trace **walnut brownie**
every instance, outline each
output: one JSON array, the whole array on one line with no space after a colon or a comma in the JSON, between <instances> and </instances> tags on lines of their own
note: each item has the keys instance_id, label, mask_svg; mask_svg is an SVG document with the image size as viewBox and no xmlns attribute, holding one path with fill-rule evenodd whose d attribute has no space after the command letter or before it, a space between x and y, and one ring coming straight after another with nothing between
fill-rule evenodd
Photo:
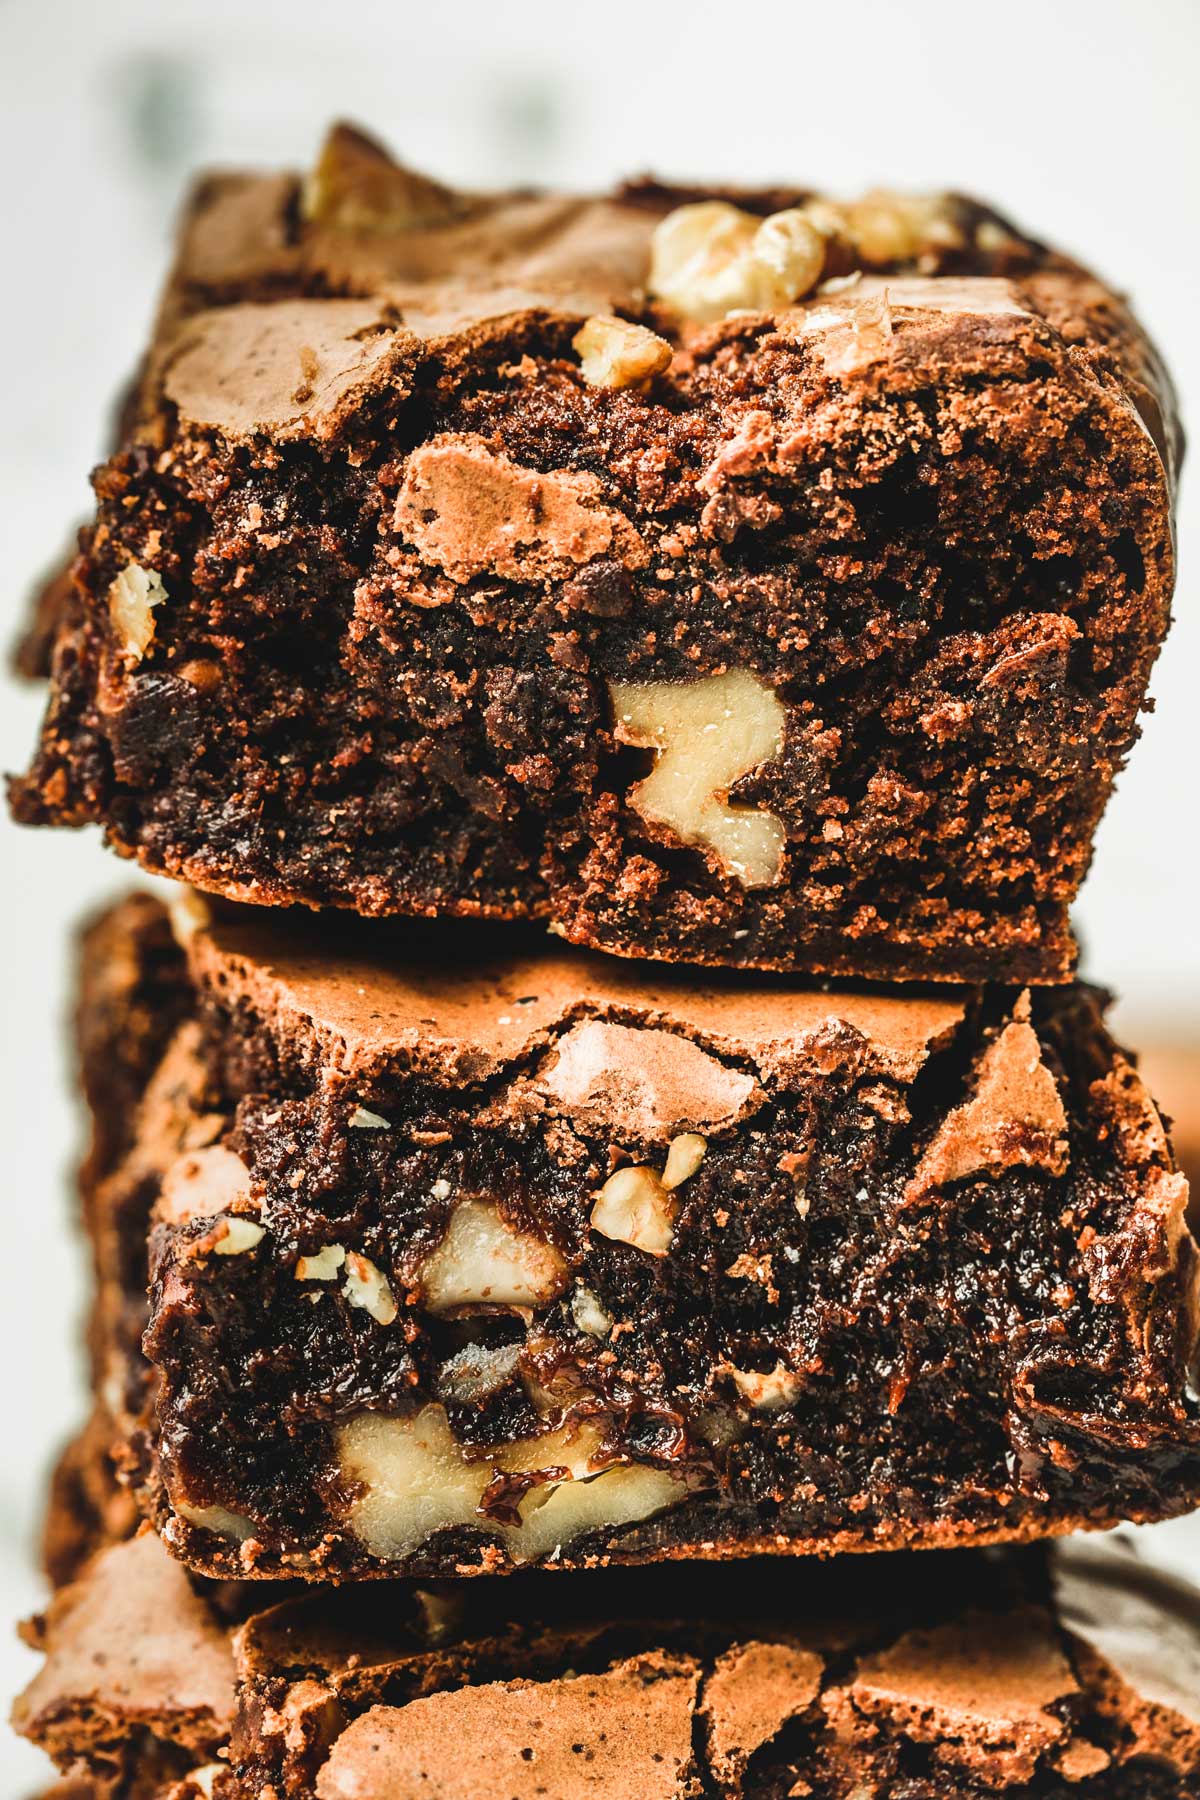
<instances>
[{"instance_id":1,"label":"walnut brownie","mask_svg":"<svg viewBox=\"0 0 1200 1800\"><path fill-rule=\"evenodd\" d=\"M1112 781L1130 747L1171 601L1171 501L1180 440L1169 383L1125 306L1089 274L968 200L877 194L839 205L797 189L732 197L634 184L607 198L455 194L405 170L345 128L334 133L313 176L213 176L194 195L145 370L96 485L98 504L56 643L52 700L33 768L13 792L22 820L102 824L112 844L149 867L234 898L404 913L539 918L570 940L630 955L900 978L1064 980L1074 959L1067 918Z\"/></svg>"},{"instance_id":2,"label":"walnut brownie","mask_svg":"<svg viewBox=\"0 0 1200 1800\"><path fill-rule=\"evenodd\" d=\"M134 1117L132 1148L89 1206L102 1280L97 1339L104 1401L118 1414L127 1473L172 1548L196 1569L228 1577L462 1574L520 1567L985 1541L1176 1513L1200 1500L1200 1401L1187 1373L1197 1351L1197 1252L1183 1220L1187 1189L1137 1072L1106 1036L1090 989L835 991L614 962L508 932L427 928L191 906L180 928L191 1003ZM148 1228L153 1280L142 1356Z\"/></svg>"},{"instance_id":3,"label":"walnut brownie","mask_svg":"<svg viewBox=\"0 0 1200 1800\"><path fill-rule=\"evenodd\" d=\"M151 1757L183 1769L183 1794L217 1800L391 1800L419 1793L433 1800L592 1800L785 1800L869 1800L1192 1800L1200 1774L1200 1595L1153 1572L1122 1542L985 1556L964 1552L784 1567L765 1562L703 1573L684 1565L608 1577L535 1577L423 1592L402 1583L319 1591L254 1614L234 1633L151 1536L102 1554L36 1628L47 1661L18 1706L17 1724L68 1767L118 1781L112 1800L129 1797Z\"/></svg>"}]
</instances>

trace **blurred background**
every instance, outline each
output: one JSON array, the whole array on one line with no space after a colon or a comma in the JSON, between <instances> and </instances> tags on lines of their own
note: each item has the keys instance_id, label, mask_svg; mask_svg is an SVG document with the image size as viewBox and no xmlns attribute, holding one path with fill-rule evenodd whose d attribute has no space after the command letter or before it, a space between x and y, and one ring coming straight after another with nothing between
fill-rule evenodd
<instances>
[{"instance_id":1,"label":"blurred background","mask_svg":"<svg viewBox=\"0 0 1200 1800\"><path fill-rule=\"evenodd\" d=\"M330 118L350 117L428 173L472 186L536 183L588 188L649 168L667 177L797 181L847 194L873 184L975 191L1130 291L1181 385L1186 419L1200 416L1200 272L1193 196L1200 163L1200 5L1197 0L1011 0L985 7L954 0L854 0L852 6L764 0L751 7L602 0L570 5L472 0L420 8L388 0L0 0L0 138L7 276L0 291L6 426L0 438L6 638L15 632L26 590L89 508L88 471L101 456L112 398L144 344L181 189L197 164L306 166ZM88 836L20 834L4 819L4 1208L0 1329L11 1429L0 1464L0 1705L27 1676L34 1660L11 1639L8 1622L43 1596L33 1557L46 1465L84 1409L78 1339L84 1292L82 1253L66 1234L71 1166L81 1139L65 1035L71 922L133 878ZM1200 931L1197 927L1200 615L1195 589L1200 526L1195 472L1185 471L1176 624L1152 683L1157 707L1108 812L1078 914L1088 972L1120 992L1117 1029L1143 1051L1152 1086L1194 1146L1200 1105ZM0 707L0 765L25 766L42 696L9 680ZM40 1756L5 1735L0 1747L5 1792L31 1791L45 1776ZM1141 1534L1155 1554L1200 1568L1200 1531L1188 1521Z\"/></svg>"}]
</instances>

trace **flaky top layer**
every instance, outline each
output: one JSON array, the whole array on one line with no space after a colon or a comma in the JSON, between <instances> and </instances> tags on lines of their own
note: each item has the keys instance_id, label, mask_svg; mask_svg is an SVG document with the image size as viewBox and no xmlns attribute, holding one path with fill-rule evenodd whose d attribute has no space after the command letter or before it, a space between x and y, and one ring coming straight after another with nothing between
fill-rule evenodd
<instances>
[{"instance_id":1,"label":"flaky top layer","mask_svg":"<svg viewBox=\"0 0 1200 1800\"><path fill-rule=\"evenodd\" d=\"M839 1044L876 1072L911 1082L932 1049L947 1041L966 1014L961 992L837 991L770 978L756 981L628 963L545 943L523 934L326 923L201 905L180 918L193 979L229 1007L246 1006L276 1034L313 1043L333 1068L360 1074L391 1065L439 1079L481 1081L558 1041L557 1061L544 1077L550 1094L581 1107L613 1070L637 1106L689 1116L692 1106L671 1106L666 1091L688 1089L698 1116L736 1114L757 1080L782 1081L804 1068L837 1061ZM720 1065L709 1052L750 1065L741 1070Z\"/></svg>"},{"instance_id":2,"label":"flaky top layer","mask_svg":"<svg viewBox=\"0 0 1200 1800\"><path fill-rule=\"evenodd\" d=\"M451 363L510 336L517 342L530 321L625 318L649 325L677 348L695 334L687 319L655 296L651 279L656 227L677 208L708 199L715 191L634 182L607 196L455 192L404 167L352 128L338 126L310 175L233 173L204 178L192 195L137 410L144 428L165 406L185 432L215 431L227 438L328 438L372 391L404 396L429 352ZM866 229L852 252L830 240L825 282L793 304L755 307L816 345L831 376L882 372L911 353L956 356L982 337L1019 343L1033 321L1074 347L1103 383L1117 385L1156 444L1172 479L1181 449L1174 400L1165 370L1118 299L1078 265L1032 240L980 203L948 194L929 198L938 207L926 240ZM807 189L792 187L727 195L752 217L829 204Z\"/></svg>"},{"instance_id":3,"label":"flaky top layer","mask_svg":"<svg viewBox=\"0 0 1200 1800\"><path fill-rule=\"evenodd\" d=\"M713 1583L711 1607L690 1611L688 1570L661 1571L601 1591L593 1578L547 1577L501 1588L519 1619L486 1588L427 1591L403 1583L356 1599L352 1591L316 1593L256 1613L237 1631L223 1621L216 1588L194 1592L151 1535L101 1552L56 1603L40 1633L47 1662L18 1707L18 1726L43 1742L53 1719L58 1760L94 1760L96 1712L109 1719L110 1743L148 1728L164 1741L211 1757L215 1731L232 1729L231 1766L325 1800L383 1800L401 1790L523 1800L551 1791L562 1800L586 1800L595 1793L673 1799L698 1792L698 1754L718 1792L738 1793L747 1770L797 1720L820 1726L794 1744L824 1743L824 1774L864 1775L889 1735L926 1748L936 1765L996 1791L1056 1773L1074 1785L1146 1755L1184 1774L1200 1768L1200 1608L1195 1591L1147 1567L1127 1538L1056 1546L1039 1559L947 1557L943 1580L919 1594L908 1559L818 1571L775 1571L765 1562ZM164 1700L160 1671L142 1646L169 1646L209 1729L198 1737L188 1705ZM105 1608L115 1626L100 1655Z\"/></svg>"}]
</instances>

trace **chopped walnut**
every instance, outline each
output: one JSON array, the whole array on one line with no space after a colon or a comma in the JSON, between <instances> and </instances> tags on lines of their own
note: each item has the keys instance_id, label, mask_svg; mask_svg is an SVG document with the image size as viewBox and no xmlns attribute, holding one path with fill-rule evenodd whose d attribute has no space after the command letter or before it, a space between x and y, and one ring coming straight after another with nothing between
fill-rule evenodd
<instances>
[{"instance_id":1,"label":"chopped walnut","mask_svg":"<svg viewBox=\"0 0 1200 1800\"><path fill-rule=\"evenodd\" d=\"M657 1173L651 1167L626 1167L617 1170L603 1185L591 1214L591 1225L605 1237L629 1244L653 1256L666 1256L673 1239L676 1206Z\"/></svg>"},{"instance_id":2,"label":"chopped walnut","mask_svg":"<svg viewBox=\"0 0 1200 1800\"><path fill-rule=\"evenodd\" d=\"M726 794L734 783L782 753L787 715L773 688L746 670L738 669L688 682L611 682L615 737L622 742L657 751L653 771L629 791L629 804L646 819L666 826L682 841L710 848L730 875L747 888L769 886L779 879L785 841L783 824L774 814L759 808L730 805Z\"/></svg>"},{"instance_id":3,"label":"chopped walnut","mask_svg":"<svg viewBox=\"0 0 1200 1800\"><path fill-rule=\"evenodd\" d=\"M301 215L311 223L344 231L380 233L432 227L449 221L463 213L467 203L462 195L393 161L386 151L366 135L343 123L330 130L315 166L305 182L301 197Z\"/></svg>"},{"instance_id":4,"label":"chopped walnut","mask_svg":"<svg viewBox=\"0 0 1200 1800\"><path fill-rule=\"evenodd\" d=\"M666 216L655 229L649 290L684 319L706 323L738 310L767 310L789 306L817 285L825 264L826 238L801 209L787 209L762 220L723 201L707 201L681 206Z\"/></svg>"},{"instance_id":5,"label":"chopped walnut","mask_svg":"<svg viewBox=\"0 0 1200 1800\"><path fill-rule=\"evenodd\" d=\"M591 1214L591 1225L604 1236L629 1244L651 1255L665 1256L672 1244L677 1205L672 1192L693 1176L700 1165L707 1147L704 1138L687 1132L673 1139L662 1174L647 1166L625 1166L615 1171L603 1185Z\"/></svg>"},{"instance_id":6,"label":"chopped walnut","mask_svg":"<svg viewBox=\"0 0 1200 1800\"><path fill-rule=\"evenodd\" d=\"M571 1300L571 1312L575 1325L585 1334L599 1338L607 1337L611 1333L614 1321L592 1290L582 1285L577 1286Z\"/></svg>"},{"instance_id":7,"label":"chopped walnut","mask_svg":"<svg viewBox=\"0 0 1200 1800\"><path fill-rule=\"evenodd\" d=\"M558 1297L566 1281L565 1263L554 1245L533 1233L516 1229L504 1219L495 1205L484 1200L468 1199L456 1205L441 1243L423 1263L419 1273L422 1303L432 1313L447 1313L463 1307L485 1305L530 1309Z\"/></svg>"},{"instance_id":8,"label":"chopped walnut","mask_svg":"<svg viewBox=\"0 0 1200 1800\"><path fill-rule=\"evenodd\" d=\"M331 1244L310 1255L301 1256L296 1262L295 1277L298 1281L322 1281L335 1279L346 1261L346 1251L342 1245Z\"/></svg>"},{"instance_id":9,"label":"chopped walnut","mask_svg":"<svg viewBox=\"0 0 1200 1800\"><path fill-rule=\"evenodd\" d=\"M348 1117L348 1124L351 1129L390 1130L392 1125L386 1117L357 1104Z\"/></svg>"},{"instance_id":10,"label":"chopped walnut","mask_svg":"<svg viewBox=\"0 0 1200 1800\"><path fill-rule=\"evenodd\" d=\"M392 1121L386 1120L380 1112L372 1112L366 1107L355 1107L347 1123L350 1130L392 1130Z\"/></svg>"},{"instance_id":11,"label":"chopped walnut","mask_svg":"<svg viewBox=\"0 0 1200 1800\"><path fill-rule=\"evenodd\" d=\"M484 1498L498 1475L529 1475L535 1479L512 1484L518 1497L513 1518L492 1514L488 1521L516 1563L548 1554L585 1533L642 1519L685 1498L686 1486L675 1474L633 1463L611 1461L603 1449L604 1428L595 1418L569 1419L554 1430L480 1451L457 1443L442 1405L429 1404L411 1418L362 1413L337 1427L340 1472L357 1493L350 1510L351 1527L375 1555L388 1560L408 1554L434 1532L454 1526L479 1526Z\"/></svg>"},{"instance_id":12,"label":"chopped walnut","mask_svg":"<svg viewBox=\"0 0 1200 1800\"><path fill-rule=\"evenodd\" d=\"M346 1278L341 1292L350 1305L365 1310L381 1325L389 1325L396 1319L398 1310L389 1282L380 1270L367 1258L355 1252L347 1252L345 1258Z\"/></svg>"},{"instance_id":13,"label":"chopped walnut","mask_svg":"<svg viewBox=\"0 0 1200 1800\"><path fill-rule=\"evenodd\" d=\"M740 1393L755 1410L768 1411L778 1410L792 1403L803 1387L802 1378L778 1360L770 1372L744 1371L730 1364L724 1365L723 1372L729 1376Z\"/></svg>"},{"instance_id":14,"label":"chopped walnut","mask_svg":"<svg viewBox=\"0 0 1200 1800\"><path fill-rule=\"evenodd\" d=\"M174 1510L183 1518L193 1525L239 1543L246 1542L254 1537L257 1529L253 1521L218 1504L198 1505L177 1497L174 1501Z\"/></svg>"},{"instance_id":15,"label":"chopped walnut","mask_svg":"<svg viewBox=\"0 0 1200 1800\"><path fill-rule=\"evenodd\" d=\"M682 1185L697 1172L706 1154L707 1144L703 1137L695 1133L683 1133L675 1137L671 1142L661 1178L663 1185L669 1192Z\"/></svg>"},{"instance_id":16,"label":"chopped walnut","mask_svg":"<svg viewBox=\"0 0 1200 1800\"><path fill-rule=\"evenodd\" d=\"M915 263L944 251L964 248L965 237L953 214L951 203L944 194L921 195L876 189L855 200L830 207L857 261L868 267L888 267L896 264Z\"/></svg>"},{"instance_id":17,"label":"chopped walnut","mask_svg":"<svg viewBox=\"0 0 1200 1800\"><path fill-rule=\"evenodd\" d=\"M458 1351L443 1364L438 1376L438 1389L444 1396L460 1404L478 1404L499 1390L516 1373L522 1352L521 1344L509 1344L491 1347L480 1344L468 1344Z\"/></svg>"},{"instance_id":18,"label":"chopped walnut","mask_svg":"<svg viewBox=\"0 0 1200 1800\"><path fill-rule=\"evenodd\" d=\"M265 1235L264 1229L261 1225L246 1217L235 1215L223 1221L224 1229L213 1244L212 1249L214 1254L224 1256L240 1255L256 1248Z\"/></svg>"},{"instance_id":19,"label":"chopped walnut","mask_svg":"<svg viewBox=\"0 0 1200 1800\"><path fill-rule=\"evenodd\" d=\"M109 616L124 655L135 663L141 661L153 639L156 626L152 610L167 600L167 592L159 574L134 562L127 565L110 584L108 591Z\"/></svg>"},{"instance_id":20,"label":"chopped walnut","mask_svg":"<svg viewBox=\"0 0 1200 1800\"><path fill-rule=\"evenodd\" d=\"M672 355L671 343L644 327L613 317L598 315L589 318L571 341L580 358L583 378L589 385L619 389L644 386L669 365Z\"/></svg>"}]
</instances>

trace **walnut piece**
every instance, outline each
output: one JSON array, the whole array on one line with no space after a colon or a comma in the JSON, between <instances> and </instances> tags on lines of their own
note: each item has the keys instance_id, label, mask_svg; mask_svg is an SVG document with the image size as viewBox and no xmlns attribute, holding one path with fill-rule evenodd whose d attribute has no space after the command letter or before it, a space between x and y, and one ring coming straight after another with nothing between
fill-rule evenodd
<instances>
[{"instance_id":1,"label":"walnut piece","mask_svg":"<svg viewBox=\"0 0 1200 1800\"><path fill-rule=\"evenodd\" d=\"M622 742L658 752L652 772L629 791L629 804L645 819L668 827L681 840L713 850L727 872L747 888L769 886L779 879L785 842L783 823L764 809L730 805L726 797L730 785L782 754L787 713L772 688L745 669L683 682L610 682L615 737Z\"/></svg>"},{"instance_id":2,"label":"walnut piece","mask_svg":"<svg viewBox=\"0 0 1200 1800\"><path fill-rule=\"evenodd\" d=\"M885 267L912 262L919 263L943 251L963 249L967 240L952 211L952 202L944 194L909 194L876 188L854 201L826 204L851 247L855 260L864 267Z\"/></svg>"},{"instance_id":3,"label":"walnut piece","mask_svg":"<svg viewBox=\"0 0 1200 1800\"><path fill-rule=\"evenodd\" d=\"M589 318L571 341L580 358L581 373L588 385L620 389L644 386L669 365L673 352L669 342L647 328L613 317L596 315Z\"/></svg>"},{"instance_id":4,"label":"walnut piece","mask_svg":"<svg viewBox=\"0 0 1200 1800\"><path fill-rule=\"evenodd\" d=\"M204 1506L190 1504L183 1500L173 1499L174 1510L182 1517L195 1526L241 1543L247 1541L255 1536L257 1528L251 1519L215 1504Z\"/></svg>"},{"instance_id":5,"label":"walnut piece","mask_svg":"<svg viewBox=\"0 0 1200 1800\"><path fill-rule=\"evenodd\" d=\"M155 1218L177 1226L197 1218L216 1218L250 1196L250 1172L239 1156L223 1144L209 1144L185 1151L173 1159L164 1171L155 1208Z\"/></svg>"},{"instance_id":6,"label":"walnut piece","mask_svg":"<svg viewBox=\"0 0 1200 1800\"><path fill-rule=\"evenodd\" d=\"M661 1178L663 1185L669 1192L682 1185L696 1173L706 1153L707 1146L705 1138L696 1133L684 1133L678 1135L671 1141Z\"/></svg>"},{"instance_id":7,"label":"walnut piece","mask_svg":"<svg viewBox=\"0 0 1200 1800\"><path fill-rule=\"evenodd\" d=\"M332 1280L339 1274L346 1260L346 1251L342 1245L331 1244L310 1255L301 1256L297 1261L295 1269L295 1279L299 1281L315 1281Z\"/></svg>"},{"instance_id":8,"label":"walnut piece","mask_svg":"<svg viewBox=\"0 0 1200 1800\"><path fill-rule=\"evenodd\" d=\"M614 1321L592 1290L581 1284L576 1287L571 1302L571 1313L576 1326L587 1335L603 1339L611 1333Z\"/></svg>"},{"instance_id":9,"label":"walnut piece","mask_svg":"<svg viewBox=\"0 0 1200 1800\"><path fill-rule=\"evenodd\" d=\"M539 1237L512 1227L492 1203L474 1199L461 1201L452 1212L446 1235L419 1271L422 1302L431 1313L446 1313L466 1306L489 1305L529 1309L555 1299L566 1283L566 1267L556 1247Z\"/></svg>"},{"instance_id":10,"label":"walnut piece","mask_svg":"<svg viewBox=\"0 0 1200 1800\"><path fill-rule=\"evenodd\" d=\"M108 589L108 606L110 619L124 655L134 663L141 661L153 639L156 626L152 610L167 600L167 593L160 575L155 571L146 569L136 562L130 562L113 580Z\"/></svg>"},{"instance_id":11,"label":"walnut piece","mask_svg":"<svg viewBox=\"0 0 1200 1800\"><path fill-rule=\"evenodd\" d=\"M792 1403L802 1388L802 1378L778 1360L770 1372L744 1371L730 1364L723 1365L723 1372L729 1376L740 1393L755 1410L768 1411L778 1410Z\"/></svg>"},{"instance_id":12,"label":"walnut piece","mask_svg":"<svg viewBox=\"0 0 1200 1800\"><path fill-rule=\"evenodd\" d=\"M477 1404L488 1398L512 1378L517 1371L523 1348L522 1344L507 1344L491 1347L480 1344L467 1344L442 1364L438 1377L438 1392L461 1404Z\"/></svg>"},{"instance_id":13,"label":"walnut piece","mask_svg":"<svg viewBox=\"0 0 1200 1800\"><path fill-rule=\"evenodd\" d=\"M431 1533L453 1526L485 1527L502 1540L515 1562L527 1561L594 1529L634 1522L684 1499L686 1490L680 1479L659 1469L605 1459L603 1424L593 1419L571 1420L551 1431L484 1450L467 1451L455 1441L443 1407L431 1403L410 1418L361 1413L337 1428L339 1472L356 1492L349 1514L351 1527L373 1555L392 1560L415 1550ZM482 1497L497 1473L542 1473L550 1478L531 1485L517 1506L518 1525L481 1518Z\"/></svg>"},{"instance_id":14,"label":"walnut piece","mask_svg":"<svg viewBox=\"0 0 1200 1800\"><path fill-rule=\"evenodd\" d=\"M661 221L654 232L649 290L682 318L701 323L718 319L736 310L768 310L789 306L817 285L825 265L826 238L801 209L791 208L762 220L723 201L706 201L678 207Z\"/></svg>"},{"instance_id":15,"label":"walnut piece","mask_svg":"<svg viewBox=\"0 0 1200 1800\"><path fill-rule=\"evenodd\" d=\"M240 1255L256 1248L265 1235L264 1227L245 1216L235 1215L223 1221L225 1229L213 1245L213 1253L222 1256Z\"/></svg>"},{"instance_id":16,"label":"walnut piece","mask_svg":"<svg viewBox=\"0 0 1200 1800\"><path fill-rule=\"evenodd\" d=\"M301 196L301 215L311 223L340 230L375 234L443 225L461 214L468 205L465 197L428 178L397 164L379 144L353 127L339 123L330 130L316 164L304 184Z\"/></svg>"},{"instance_id":17,"label":"walnut piece","mask_svg":"<svg viewBox=\"0 0 1200 1800\"><path fill-rule=\"evenodd\" d=\"M646 1165L621 1167L603 1185L591 1213L591 1225L605 1237L632 1245L650 1255L665 1257L671 1246L678 1207L672 1192L693 1176L705 1155L706 1141L697 1134L685 1133L672 1140L662 1175Z\"/></svg>"},{"instance_id":18,"label":"walnut piece","mask_svg":"<svg viewBox=\"0 0 1200 1800\"><path fill-rule=\"evenodd\" d=\"M391 1130L391 1122L381 1115L357 1104L348 1117L348 1126L352 1129Z\"/></svg>"},{"instance_id":19,"label":"walnut piece","mask_svg":"<svg viewBox=\"0 0 1200 1800\"><path fill-rule=\"evenodd\" d=\"M664 1257L672 1244L677 1207L654 1170L645 1166L626 1167L617 1170L603 1185L591 1214L591 1225L602 1235L616 1241L624 1242L653 1256Z\"/></svg>"},{"instance_id":20,"label":"walnut piece","mask_svg":"<svg viewBox=\"0 0 1200 1800\"><path fill-rule=\"evenodd\" d=\"M343 1296L351 1306L364 1310L381 1325L389 1325L397 1318L398 1309L390 1284L378 1267L366 1257L352 1251L346 1253L345 1262L346 1275L342 1290Z\"/></svg>"}]
</instances>

